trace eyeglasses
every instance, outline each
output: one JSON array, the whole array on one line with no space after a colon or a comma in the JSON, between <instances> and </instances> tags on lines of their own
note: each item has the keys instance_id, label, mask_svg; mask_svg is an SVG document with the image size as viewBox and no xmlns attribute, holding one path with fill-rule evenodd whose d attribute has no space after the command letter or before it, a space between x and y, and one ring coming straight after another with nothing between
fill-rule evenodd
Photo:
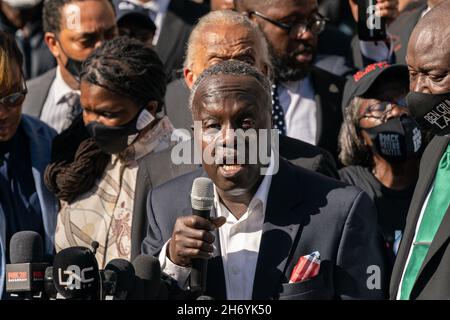
<instances>
[{"instance_id":1,"label":"eyeglasses","mask_svg":"<svg viewBox=\"0 0 450 320\"><path fill-rule=\"evenodd\" d=\"M309 29L312 33L316 34L320 34L324 29L326 24L329 20L321 15L320 13L315 13L315 17L313 19L306 23L304 21L300 22L295 22L290 24L274 20L261 13L257 11L253 11L248 14L251 15L255 15L285 30L286 30L291 37L297 37L303 34Z\"/></svg>"},{"instance_id":2,"label":"eyeglasses","mask_svg":"<svg viewBox=\"0 0 450 320\"><path fill-rule=\"evenodd\" d=\"M359 119L360 120L363 118L370 118L377 119L383 121L385 120L387 116L395 106L396 106L403 109L407 109L407 106L405 98L404 98L394 101L385 101L376 103L369 106L364 113Z\"/></svg>"},{"instance_id":3,"label":"eyeglasses","mask_svg":"<svg viewBox=\"0 0 450 320\"><path fill-rule=\"evenodd\" d=\"M27 93L28 93L25 80L23 78L22 80L22 89L5 97L0 98L0 105L4 106L8 108L14 108L21 105L25 98Z\"/></svg>"}]
</instances>

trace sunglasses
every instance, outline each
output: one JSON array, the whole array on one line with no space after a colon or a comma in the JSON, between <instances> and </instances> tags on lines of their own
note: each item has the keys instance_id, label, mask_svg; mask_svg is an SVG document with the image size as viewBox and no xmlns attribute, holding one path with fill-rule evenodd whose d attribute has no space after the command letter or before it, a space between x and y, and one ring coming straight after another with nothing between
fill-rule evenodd
<instances>
[{"instance_id":1,"label":"sunglasses","mask_svg":"<svg viewBox=\"0 0 450 320\"><path fill-rule=\"evenodd\" d=\"M394 101L384 101L373 104L368 107L364 113L359 119L360 120L364 118L371 118L380 120L384 121L387 116L392 109L396 106L403 109L407 109L406 99L404 98Z\"/></svg>"},{"instance_id":2,"label":"sunglasses","mask_svg":"<svg viewBox=\"0 0 450 320\"><path fill-rule=\"evenodd\" d=\"M27 93L28 93L25 80L22 77L22 88L18 91L11 94L7 96L0 98L0 105L2 105L6 107L7 108L13 108L17 107L21 105L25 98Z\"/></svg>"}]
</instances>

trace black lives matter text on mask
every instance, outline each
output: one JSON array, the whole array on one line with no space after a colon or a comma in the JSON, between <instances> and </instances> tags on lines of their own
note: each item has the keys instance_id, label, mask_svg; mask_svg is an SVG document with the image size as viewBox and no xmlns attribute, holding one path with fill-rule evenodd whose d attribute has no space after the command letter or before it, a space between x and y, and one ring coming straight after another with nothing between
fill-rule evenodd
<instances>
[{"instance_id":1,"label":"black lives matter text on mask","mask_svg":"<svg viewBox=\"0 0 450 320\"><path fill-rule=\"evenodd\" d=\"M430 123L430 124L438 126L441 130L445 128L449 125L450 121L450 100L446 99L436 106L429 112L424 116L424 119Z\"/></svg>"}]
</instances>

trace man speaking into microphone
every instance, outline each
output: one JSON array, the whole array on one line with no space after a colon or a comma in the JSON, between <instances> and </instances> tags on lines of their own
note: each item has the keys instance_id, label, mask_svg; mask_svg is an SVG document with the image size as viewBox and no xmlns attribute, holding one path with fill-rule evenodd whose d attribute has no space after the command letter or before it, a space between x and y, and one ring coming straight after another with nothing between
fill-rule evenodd
<instances>
[{"instance_id":1,"label":"man speaking into microphone","mask_svg":"<svg viewBox=\"0 0 450 320\"><path fill-rule=\"evenodd\" d=\"M198 259L208 259L205 295L218 299L240 300L259 299L379 299L385 296L384 262L382 241L377 229L375 210L366 193L335 180L295 166L278 157L276 147L260 133L272 131L270 85L266 77L247 63L229 60L215 65L205 70L197 79L191 94L191 109L196 128L194 134L202 150L202 168L168 182L152 190L148 196L147 211L149 223L147 236L142 245L142 253L159 256L163 272L175 279L181 289L189 290L193 271L192 264ZM208 177L212 180L214 204L209 220L193 214L190 197L193 181L199 177ZM253 152L246 153L243 161L237 131L245 133L257 132L256 143L243 143L249 152L255 145L270 152L270 160L265 163L257 156L258 161L251 161Z\"/></svg>"}]
</instances>

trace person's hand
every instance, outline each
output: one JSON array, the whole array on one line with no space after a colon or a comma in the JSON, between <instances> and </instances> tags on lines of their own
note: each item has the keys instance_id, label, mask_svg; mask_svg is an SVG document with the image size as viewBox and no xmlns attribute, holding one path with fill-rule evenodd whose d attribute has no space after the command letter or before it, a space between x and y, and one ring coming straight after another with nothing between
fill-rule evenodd
<instances>
[{"instance_id":1,"label":"person's hand","mask_svg":"<svg viewBox=\"0 0 450 320\"><path fill-rule=\"evenodd\" d=\"M385 18L387 23L389 24L395 20L398 16L400 12L399 11L399 0L377 0L377 12L379 13L380 17ZM349 0L349 4L354 18L357 23L358 21L358 5L357 0Z\"/></svg>"},{"instance_id":2,"label":"person's hand","mask_svg":"<svg viewBox=\"0 0 450 320\"><path fill-rule=\"evenodd\" d=\"M226 221L225 217L213 218L210 220L197 216L192 215L190 216L179 217L176 221L171 239L168 248L168 258L175 264L181 266L189 266L192 260L197 258L204 259L208 259L213 254L213 243L215 239L214 235L210 232L223 225Z\"/></svg>"}]
</instances>

